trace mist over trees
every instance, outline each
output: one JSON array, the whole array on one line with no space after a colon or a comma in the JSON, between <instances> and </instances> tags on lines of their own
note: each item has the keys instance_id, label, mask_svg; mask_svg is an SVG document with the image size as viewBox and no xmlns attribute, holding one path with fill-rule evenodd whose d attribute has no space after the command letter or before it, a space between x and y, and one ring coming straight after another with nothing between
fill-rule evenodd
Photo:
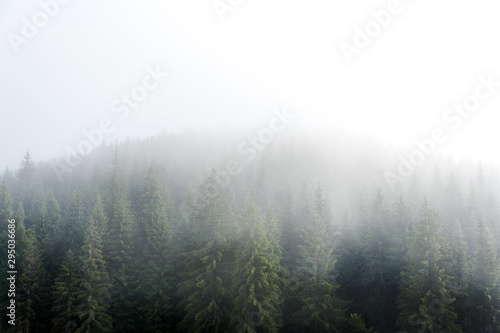
<instances>
[{"instance_id":1,"label":"mist over trees","mask_svg":"<svg viewBox=\"0 0 500 333\"><path fill-rule=\"evenodd\" d=\"M0 188L1 245L7 244L7 220L16 219L18 277L16 327L1 321L1 332L391 332L500 332L500 259L500 229L498 171L496 167L431 156L392 191L385 176L386 171L397 173L398 151L370 140L341 134L305 133L289 130L276 136L273 141L250 154L238 149L248 132L230 129L217 131L188 131L98 147L78 165L64 174L61 182L55 170L60 160L35 162L36 151L28 151L16 170L3 171ZM5 310L8 300L2 292L1 305ZM7 256L1 256L2 267L6 267ZM4 279L3 290L9 290Z\"/></svg>"}]
</instances>

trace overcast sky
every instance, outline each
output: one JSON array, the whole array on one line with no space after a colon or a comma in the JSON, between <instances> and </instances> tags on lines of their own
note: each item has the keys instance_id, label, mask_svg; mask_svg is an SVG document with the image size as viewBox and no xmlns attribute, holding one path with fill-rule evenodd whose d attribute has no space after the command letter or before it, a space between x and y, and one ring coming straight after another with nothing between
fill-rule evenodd
<instances>
[{"instance_id":1,"label":"overcast sky","mask_svg":"<svg viewBox=\"0 0 500 333\"><path fill-rule=\"evenodd\" d=\"M45 15L38 1L0 0L0 168L18 166L26 149L30 148L35 159L47 159L64 155L68 146L73 147L84 138L82 131L97 128L103 119L110 119L115 126L112 132L105 135L105 141L153 135L164 129L168 132L191 128L213 128L230 125L266 123L271 116L274 108L283 105L301 115L300 124L328 126L345 129L359 135L375 135L394 144L407 144L430 137L434 127L443 127L443 116L448 108L474 94L482 76L500 82L499 1L361 1L221 0L217 11L212 0L145 0L141 1L119 0L104 1L72 0L55 8L52 3L45 8L54 15ZM451 138L440 148L457 156L471 156L491 160L498 160L500 89L499 85L457 129L445 128ZM150 68L170 73L127 115L113 112L112 105L144 82ZM360 36L358 31L372 28L371 36ZM34 31L28 26L34 23L41 26ZM372 12L381 13L377 24ZM347 43L353 53L346 57Z\"/></svg>"}]
</instances>

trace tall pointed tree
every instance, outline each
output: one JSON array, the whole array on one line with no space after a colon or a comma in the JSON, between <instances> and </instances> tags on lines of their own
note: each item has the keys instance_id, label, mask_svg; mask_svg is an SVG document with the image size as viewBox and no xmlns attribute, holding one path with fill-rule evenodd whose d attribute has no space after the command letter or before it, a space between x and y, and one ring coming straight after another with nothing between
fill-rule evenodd
<instances>
[{"instance_id":1,"label":"tall pointed tree","mask_svg":"<svg viewBox=\"0 0 500 333\"><path fill-rule=\"evenodd\" d=\"M196 332L225 331L229 322L232 296L230 292L230 281L221 264L225 253L228 248L227 232L232 218L229 202L226 194L216 180L216 175L214 170L203 187L204 196L200 197L196 210L192 219L194 228L192 238L192 249L185 256L184 280L179 285L180 293L185 299L178 305L185 310L185 316L178 328L185 332Z\"/></svg>"},{"instance_id":2,"label":"tall pointed tree","mask_svg":"<svg viewBox=\"0 0 500 333\"><path fill-rule=\"evenodd\" d=\"M108 227L103 238L104 250L104 255L108 268L113 287L110 291L112 296L110 312L113 317L113 325L114 329L124 333L135 330L134 326L134 322L137 317L130 314L137 312L135 297L136 290L138 283L137 272L132 259L133 250L132 229L132 217L126 191L117 166L116 164L112 171L108 186L108 202L107 209Z\"/></svg>"},{"instance_id":3,"label":"tall pointed tree","mask_svg":"<svg viewBox=\"0 0 500 333\"><path fill-rule=\"evenodd\" d=\"M400 328L408 331L433 332L461 332L460 326L456 324L456 314L451 309L451 304L456 300L451 297L448 283L450 278L445 275L442 259L443 255L442 249L445 239L442 234L440 221L436 212L425 199L419 216L411 233L410 244L407 263L404 270L398 298L398 304L400 311L397 323Z\"/></svg>"},{"instance_id":4,"label":"tall pointed tree","mask_svg":"<svg viewBox=\"0 0 500 333\"><path fill-rule=\"evenodd\" d=\"M172 274L172 264L170 240L170 230L166 204L159 185L152 168L150 168L142 189L139 195L140 219L139 235L146 238L142 241L146 244L143 251L142 287L146 301L143 305L145 316L145 330L149 332L165 332L169 330L171 325L171 310L170 297Z\"/></svg>"},{"instance_id":5,"label":"tall pointed tree","mask_svg":"<svg viewBox=\"0 0 500 333\"><path fill-rule=\"evenodd\" d=\"M334 272L336 260L333 255L332 248L328 243L328 236L326 231L326 227L319 216L314 214L305 227L303 235L303 244L299 246L299 256L297 259L297 267L294 278L296 285L296 297L299 302L300 306L299 310L293 316L300 331L323 332L339 332L344 320L344 315L346 303L338 299L337 294L338 284L336 281L336 274L331 274Z\"/></svg>"},{"instance_id":6,"label":"tall pointed tree","mask_svg":"<svg viewBox=\"0 0 500 333\"><path fill-rule=\"evenodd\" d=\"M274 221L269 219L274 217L269 213L265 222L252 196L247 201L243 216L243 238L238 251L235 289L237 293L232 316L232 326L234 331L251 333L260 332L277 332L281 324L281 311L279 302L281 295L280 287L281 283L278 274L281 270L280 264L281 252L276 238L276 230L272 225Z\"/></svg>"},{"instance_id":7,"label":"tall pointed tree","mask_svg":"<svg viewBox=\"0 0 500 333\"><path fill-rule=\"evenodd\" d=\"M101 236L95 222L91 216L86 233L84 243L81 250L80 262L81 274L79 287L77 291L76 308L77 313L80 320L76 333L107 333L112 332L112 317L107 314L110 297L110 282L102 252Z\"/></svg>"},{"instance_id":8,"label":"tall pointed tree","mask_svg":"<svg viewBox=\"0 0 500 333\"><path fill-rule=\"evenodd\" d=\"M500 266L498 261L497 254L492 235L482 215L478 214L476 218L476 222L477 238L473 263L473 274L471 298L472 304L470 308L472 320L470 329L475 332L500 332Z\"/></svg>"},{"instance_id":9,"label":"tall pointed tree","mask_svg":"<svg viewBox=\"0 0 500 333\"><path fill-rule=\"evenodd\" d=\"M78 317L75 305L76 301L78 280L78 264L71 249L67 251L66 257L61 265L60 274L55 280L53 288L53 303L52 310L53 316L52 323L53 325L52 332L73 332L78 326Z\"/></svg>"},{"instance_id":10,"label":"tall pointed tree","mask_svg":"<svg viewBox=\"0 0 500 333\"><path fill-rule=\"evenodd\" d=\"M25 234L22 241L23 245L23 249L19 257L20 265L19 290L17 302L19 318L15 323L20 332L36 332L36 328L40 321L40 314L39 312L42 292L40 280L43 280L44 271L42 265L42 261L37 243L37 239L33 230L29 230Z\"/></svg>"}]
</instances>

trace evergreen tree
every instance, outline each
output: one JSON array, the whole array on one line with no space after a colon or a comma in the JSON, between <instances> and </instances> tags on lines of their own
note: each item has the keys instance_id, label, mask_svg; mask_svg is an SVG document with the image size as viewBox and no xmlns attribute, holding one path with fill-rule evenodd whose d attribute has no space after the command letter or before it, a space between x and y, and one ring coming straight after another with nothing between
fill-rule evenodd
<instances>
[{"instance_id":1,"label":"evergreen tree","mask_svg":"<svg viewBox=\"0 0 500 333\"><path fill-rule=\"evenodd\" d=\"M478 332L500 332L500 305L499 264L496 250L491 233L486 224L481 214L479 214L476 219L477 239L473 264L473 276L471 298L472 303L469 309L472 318L471 323L471 330Z\"/></svg>"},{"instance_id":2,"label":"evergreen tree","mask_svg":"<svg viewBox=\"0 0 500 333\"><path fill-rule=\"evenodd\" d=\"M397 323L400 328L408 331L433 332L461 332L460 328L456 323L456 314L450 308L455 299L451 298L448 284L450 278L445 275L442 260L442 245L446 242L442 234L440 220L434 209L425 200L419 216L410 235L410 244L407 263L403 275L398 303L400 311Z\"/></svg>"},{"instance_id":3,"label":"evergreen tree","mask_svg":"<svg viewBox=\"0 0 500 333\"><path fill-rule=\"evenodd\" d=\"M75 306L77 288L78 284L78 265L71 249L67 251L66 257L61 265L60 274L55 280L53 291L53 302L52 311L53 315L52 324L53 322L52 332L56 333L63 332L74 332L77 327L78 319Z\"/></svg>"},{"instance_id":4,"label":"evergreen tree","mask_svg":"<svg viewBox=\"0 0 500 333\"><path fill-rule=\"evenodd\" d=\"M68 202L66 208L64 224L63 228L64 232L65 246L67 249L68 247L74 250L79 250L83 244L84 233L86 229L85 222L85 218L82 194L80 190L77 188L72 191Z\"/></svg>"},{"instance_id":5,"label":"evergreen tree","mask_svg":"<svg viewBox=\"0 0 500 333\"><path fill-rule=\"evenodd\" d=\"M378 191L370 207L370 212L369 223L366 227L366 232L363 247L363 261L361 281L363 287L362 292L363 293L364 313L370 326L372 325L384 332L389 332L393 331L393 323L396 319L397 310L396 306L397 286L399 273L399 269L396 265L395 256L399 251L397 251L397 237L390 237L397 230L391 223L391 218L388 210L385 205L382 193Z\"/></svg>"},{"instance_id":6,"label":"evergreen tree","mask_svg":"<svg viewBox=\"0 0 500 333\"><path fill-rule=\"evenodd\" d=\"M97 232L101 235L105 235L107 232L108 224L107 219L102 202L101 196L99 192L97 192L95 196L95 199L93 203L93 207L92 211L91 216L94 220L97 230Z\"/></svg>"},{"instance_id":7,"label":"evergreen tree","mask_svg":"<svg viewBox=\"0 0 500 333\"><path fill-rule=\"evenodd\" d=\"M332 253L332 249L328 242L328 237L326 231L326 227L322 222L320 216L314 215L305 227L303 235L303 245L299 245L299 256L297 259L297 269L295 274L296 292L296 297L300 304L300 308L293 316L297 326L301 328L301 331L322 332L339 332L344 320L343 318L345 310L346 303L338 299L336 292L338 285L335 279L337 275L331 274L334 270L336 261Z\"/></svg>"},{"instance_id":8,"label":"evergreen tree","mask_svg":"<svg viewBox=\"0 0 500 333\"><path fill-rule=\"evenodd\" d=\"M25 154L20 167L16 172L16 176L18 181L19 187L19 194L25 201L26 208L30 209L31 195L34 183L36 170L29 149L28 149Z\"/></svg>"},{"instance_id":9,"label":"evergreen tree","mask_svg":"<svg viewBox=\"0 0 500 333\"><path fill-rule=\"evenodd\" d=\"M368 329L364 321L360 315L356 313L352 314L351 314L349 318L347 323L348 328L346 332L349 333L371 333L373 330L373 328Z\"/></svg>"},{"instance_id":10,"label":"evergreen tree","mask_svg":"<svg viewBox=\"0 0 500 333\"><path fill-rule=\"evenodd\" d=\"M20 264L19 289L17 307L17 312L19 317L16 323L16 329L20 332L35 332L41 328L39 326L41 313L39 312L42 292L40 280L43 280L44 270L43 272L42 261L34 231L29 229L25 234L22 240L23 245L23 249L19 257Z\"/></svg>"},{"instance_id":11,"label":"evergreen tree","mask_svg":"<svg viewBox=\"0 0 500 333\"><path fill-rule=\"evenodd\" d=\"M77 292L76 306L75 307L80 320L76 333L107 333L112 332L112 318L107 313L110 295L109 290L110 287L109 276L106 269L106 264L103 258L102 251L101 236L95 222L91 216L86 233L84 243L81 250L80 263L81 274L80 281Z\"/></svg>"},{"instance_id":12,"label":"evergreen tree","mask_svg":"<svg viewBox=\"0 0 500 333\"><path fill-rule=\"evenodd\" d=\"M132 216L130 210L130 204L121 178L118 173L118 169L116 165L112 172L108 188L108 212L107 214L108 226L106 233L103 238L104 250L104 257L106 261L110 276L112 287L110 290L112 296L110 307L110 312L113 317L113 326L116 331L126 333L124 332L135 331L134 327L137 316L130 315L137 312L135 297L136 290L138 283L137 272L132 261L133 248L132 233Z\"/></svg>"},{"instance_id":13,"label":"evergreen tree","mask_svg":"<svg viewBox=\"0 0 500 333\"><path fill-rule=\"evenodd\" d=\"M248 200L243 215L243 236L237 258L237 265L238 269L235 287L237 291L232 317L232 325L237 332L279 332L281 311L279 301L281 296L280 287L280 279L278 274L281 270L280 266L281 252L277 238L277 232L272 214L268 214L265 223L251 196Z\"/></svg>"},{"instance_id":14,"label":"evergreen tree","mask_svg":"<svg viewBox=\"0 0 500 333\"><path fill-rule=\"evenodd\" d=\"M145 247L143 253L144 266L142 272L143 279L142 286L146 301L143 305L146 319L145 330L149 332L167 332L170 328L171 307L170 300L172 273L170 235L169 220L168 222L166 204L155 176L151 167L144 182L143 188L140 194L139 207L143 207L140 213L141 219L141 227L145 237Z\"/></svg>"},{"instance_id":15,"label":"evergreen tree","mask_svg":"<svg viewBox=\"0 0 500 333\"><path fill-rule=\"evenodd\" d=\"M230 279L221 264L225 253L228 248L227 233L231 220L231 211L227 196L216 180L215 170L204 185L204 191L205 195L201 197L193 217L192 250L186 253L184 279L179 286L181 295L184 295L184 300L178 305L186 311L184 318L178 327L184 332L200 332L225 331L229 322L232 296L230 292Z\"/></svg>"}]
</instances>

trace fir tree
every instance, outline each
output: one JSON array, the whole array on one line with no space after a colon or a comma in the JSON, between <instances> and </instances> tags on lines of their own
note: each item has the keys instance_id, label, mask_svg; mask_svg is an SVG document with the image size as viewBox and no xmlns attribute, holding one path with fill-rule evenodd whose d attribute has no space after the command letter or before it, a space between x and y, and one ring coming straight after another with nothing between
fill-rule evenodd
<instances>
[{"instance_id":1,"label":"fir tree","mask_svg":"<svg viewBox=\"0 0 500 333\"><path fill-rule=\"evenodd\" d=\"M248 198L243 217L243 237L237 257L237 276L235 288L237 292L232 318L232 325L237 332L277 332L281 324L280 320L281 312L279 301L281 296L280 287L280 279L278 274L281 270L280 266L281 252L278 241L279 234L276 229L272 214L268 214L265 223L259 209L255 205L252 198Z\"/></svg>"},{"instance_id":2,"label":"fir tree","mask_svg":"<svg viewBox=\"0 0 500 333\"><path fill-rule=\"evenodd\" d=\"M409 331L421 330L419 332L461 332L460 328L456 323L456 314L451 309L451 304L456 300L451 298L448 284L450 278L445 275L442 260L442 244L446 243L441 231L440 219L434 209L429 206L425 199L423 207L411 233L408 261L404 271L401 286L401 291L398 297L398 303L400 311L397 323L400 328Z\"/></svg>"},{"instance_id":3,"label":"fir tree","mask_svg":"<svg viewBox=\"0 0 500 333\"><path fill-rule=\"evenodd\" d=\"M55 280L53 290L53 302L52 311L53 315L52 324L53 322L52 332L56 333L63 332L73 332L77 328L78 318L76 311L75 305L78 280L78 265L71 249L67 253L65 259L61 265L60 274Z\"/></svg>"},{"instance_id":4,"label":"fir tree","mask_svg":"<svg viewBox=\"0 0 500 333\"><path fill-rule=\"evenodd\" d=\"M64 224L63 228L64 232L65 242L66 248L70 248L74 250L79 250L83 244L84 233L86 228L85 223L85 217L82 196L81 192L78 188L73 190L71 194L68 202L66 208Z\"/></svg>"},{"instance_id":5,"label":"fir tree","mask_svg":"<svg viewBox=\"0 0 500 333\"><path fill-rule=\"evenodd\" d=\"M132 216L130 210L130 204L127 198L127 194L121 178L118 173L118 169L116 164L110 177L108 189L108 215L107 213L108 227L103 238L104 250L104 255L110 276L112 287L110 290L112 296L110 307L110 312L113 317L113 326L115 330L123 333L135 330L134 327L137 316L130 315L137 312L135 297L136 290L138 283L137 272L132 261L133 248L132 233Z\"/></svg>"},{"instance_id":6,"label":"fir tree","mask_svg":"<svg viewBox=\"0 0 500 333\"><path fill-rule=\"evenodd\" d=\"M295 282L297 285L295 298L299 301L300 307L293 317L297 325L302 331L323 332L339 332L344 320L343 318L345 310L346 303L338 299L337 294L338 285L336 281L336 275L332 274L334 271L336 260L333 256L332 249L328 242L328 236L326 231L326 227L322 222L320 216L314 215L305 227L303 235L303 245L299 245L299 256L297 259L297 269L295 273Z\"/></svg>"},{"instance_id":7,"label":"fir tree","mask_svg":"<svg viewBox=\"0 0 500 333\"><path fill-rule=\"evenodd\" d=\"M222 269L221 264L225 253L228 248L228 242L226 237L227 229L231 220L231 212L227 196L216 180L214 171L205 184L205 195L201 197L193 217L193 223L192 250L187 253L185 259L186 264L184 278L180 285L180 294L184 296L184 300L179 304L186 312L184 318L178 328L185 332L200 332L225 331L230 318L231 298L229 280L226 272Z\"/></svg>"},{"instance_id":8,"label":"fir tree","mask_svg":"<svg viewBox=\"0 0 500 333\"><path fill-rule=\"evenodd\" d=\"M107 313L110 296L109 289L110 287L109 276L106 270L106 264L103 258L102 251L101 237L95 222L91 216L86 233L84 243L81 250L80 262L81 274L79 286L77 292L76 306L75 307L80 321L76 333L107 333L112 332L112 318Z\"/></svg>"},{"instance_id":9,"label":"fir tree","mask_svg":"<svg viewBox=\"0 0 500 333\"><path fill-rule=\"evenodd\" d=\"M476 219L477 239L473 264L473 276L471 298L472 303L469 309L472 318L471 323L471 330L478 332L496 332L500 331L500 305L499 264L495 247L491 233L486 224L481 214L479 214Z\"/></svg>"},{"instance_id":10,"label":"fir tree","mask_svg":"<svg viewBox=\"0 0 500 333\"><path fill-rule=\"evenodd\" d=\"M22 240L23 245L23 249L19 257L20 265L19 287L18 302L17 302L19 318L16 322L16 329L20 332L36 332L40 319L40 312L38 312L40 304L42 291L41 290L41 281L44 273L42 265L42 261L36 238L33 230L29 230L25 234Z\"/></svg>"},{"instance_id":11,"label":"fir tree","mask_svg":"<svg viewBox=\"0 0 500 333\"><path fill-rule=\"evenodd\" d=\"M151 168L144 182L143 188L140 194L141 220L141 227L145 237L145 247L143 252L144 266L142 271L143 281L142 286L146 301L143 306L145 314L146 324L145 330L149 332L166 332L170 327L171 308L170 297L172 274L170 235L169 220L168 222L166 204L155 176Z\"/></svg>"}]
</instances>

